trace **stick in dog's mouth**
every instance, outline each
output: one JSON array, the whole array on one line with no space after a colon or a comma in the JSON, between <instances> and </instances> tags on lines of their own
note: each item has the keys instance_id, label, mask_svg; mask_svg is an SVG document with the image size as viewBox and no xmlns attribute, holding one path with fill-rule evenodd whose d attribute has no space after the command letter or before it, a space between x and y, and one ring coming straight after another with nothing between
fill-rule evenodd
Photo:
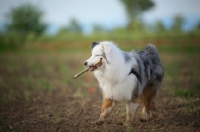
<instances>
[{"instance_id":1,"label":"stick in dog's mouth","mask_svg":"<svg viewBox=\"0 0 200 132\"><path fill-rule=\"evenodd\" d=\"M93 71L102 65L101 60L102 62L102 58L100 58L100 60L95 63L91 66L89 66L89 70L92 71Z\"/></svg>"},{"instance_id":2,"label":"stick in dog's mouth","mask_svg":"<svg viewBox=\"0 0 200 132\"><path fill-rule=\"evenodd\" d=\"M84 73L90 70L91 71L93 71L102 65L102 58L100 58L100 60L95 63L91 66L88 67L82 71L78 73L73 77L74 79L78 77Z\"/></svg>"}]
</instances>

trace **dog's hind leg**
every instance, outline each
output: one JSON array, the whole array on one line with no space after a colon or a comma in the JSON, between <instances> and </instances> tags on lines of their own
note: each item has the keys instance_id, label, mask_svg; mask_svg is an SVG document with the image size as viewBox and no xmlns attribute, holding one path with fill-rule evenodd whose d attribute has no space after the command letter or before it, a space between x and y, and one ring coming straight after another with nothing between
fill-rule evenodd
<instances>
[{"instance_id":1,"label":"dog's hind leg","mask_svg":"<svg viewBox=\"0 0 200 132\"><path fill-rule=\"evenodd\" d=\"M110 99L104 99L102 106L101 112L99 120L96 121L96 124L99 125L103 124L105 122L106 118L108 115L112 110L115 105L116 102Z\"/></svg>"},{"instance_id":2,"label":"dog's hind leg","mask_svg":"<svg viewBox=\"0 0 200 132\"><path fill-rule=\"evenodd\" d=\"M126 104L126 121L124 125L127 126L129 126L131 123L135 113L139 105L139 104L131 102L133 101L128 101Z\"/></svg>"},{"instance_id":3,"label":"dog's hind leg","mask_svg":"<svg viewBox=\"0 0 200 132\"><path fill-rule=\"evenodd\" d=\"M153 118L155 115L156 107L154 102L153 99L152 99L150 103L150 118Z\"/></svg>"},{"instance_id":4,"label":"dog's hind leg","mask_svg":"<svg viewBox=\"0 0 200 132\"><path fill-rule=\"evenodd\" d=\"M143 107L141 117L141 119L139 120L143 121L147 121L150 117L152 115L151 111L152 113L152 110L155 110L155 102L154 104L153 100L157 92L156 87L151 84L149 85L148 85L145 87L141 96L142 104L143 102Z\"/></svg>"}]
</instances>

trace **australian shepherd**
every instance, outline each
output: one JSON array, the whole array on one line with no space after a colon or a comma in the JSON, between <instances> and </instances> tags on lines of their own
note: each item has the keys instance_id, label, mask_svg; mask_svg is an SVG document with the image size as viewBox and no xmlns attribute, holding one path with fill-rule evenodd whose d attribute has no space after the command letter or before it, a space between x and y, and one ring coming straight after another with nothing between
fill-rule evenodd
<instances>
[{"instance_id":1,"label":"australian shepherd","mask_svg":"<svg viewBox=\"0 0 200 132\"><path fill-rule=\"evenodd\" d=\"M142 104L143 108L142 107L141 121L146 121L152 116L152 112L156 110L155 103L155 98L158 93L160 88L163 81L164 71L158 55L158 52L155 46L151 44L146 45L143 50L139 51L133 50L130 52L125 52L119 49L113 42L107 41L101 42L93 42L91 45L92 50L92 54L90 58L84 62L84 66L89 67L89 70L94 72L94 74L98 81L103 95L103 102L100 117L96 123L99 125L103 123L108 115L112 110L115 105L117 101L126 101L126 120L125 125L130 125L135 113L140 103ZM96 65L95 63L99 61L101 62ZM138 99L141 100L139 104Z\"/></svg>"}]
</instances>

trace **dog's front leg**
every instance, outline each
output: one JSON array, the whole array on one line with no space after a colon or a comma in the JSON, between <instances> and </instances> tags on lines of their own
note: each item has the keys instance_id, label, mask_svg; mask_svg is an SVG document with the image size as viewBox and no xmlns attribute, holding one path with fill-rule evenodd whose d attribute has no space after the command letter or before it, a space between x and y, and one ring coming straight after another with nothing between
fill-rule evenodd
<instances>
[{"instance_id":1,"label":"dog's front leg","mask_svg":"<svg viewBox=\"0 0 200 132\"><path fill-rule=\"evenodd\" d=\"M127 116L126 117L126 121L124 125L127 126L131 125L132 120L137 109L139 105L140 104L133 103L132 101L128 101L126 104L126 112Z\"/></svg>"},{"instance_id":2,"label":"dog's front leg","mask_svg":"<svg viewBox=\"0 0 200 132\"><path fill-rule=\"evenodd\" d=\"M108 115L112 110L115 105L115 101L114 101L110 99L104 99L102 106L101 112L99 120L96 121L96 124L99 125L103 124L105 122L106 118Z\"/></svg>"}]
</instances>

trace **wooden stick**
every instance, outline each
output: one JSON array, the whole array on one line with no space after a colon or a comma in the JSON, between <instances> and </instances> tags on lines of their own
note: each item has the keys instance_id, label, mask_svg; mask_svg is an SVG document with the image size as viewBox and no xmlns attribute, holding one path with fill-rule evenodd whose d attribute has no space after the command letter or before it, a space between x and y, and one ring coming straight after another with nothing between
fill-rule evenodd
<instances>
[{"instance_id":1,"label":"wooden stick","mask_svg":"<svg viewBox=\"0 0 200 132\"><path fill-rule=\"evenodd\" d=\"M89 67L87 67L87 68L80 72L76 74L73 78L75 79L81 75L89 70ZM101 62L102 58L93 65L95 66Z\"/></svg>"},{"instance_id":2,"label":"wooden stick","mask_svg":"<svg viewBox=\"0 0 200 132\"><path fill-rule=\"evenodd\" d=\"M89 67L88 67L82 71L78 73L73 77L74 79L78 77L89 70Z\"/></svg>"}]
</instances>

